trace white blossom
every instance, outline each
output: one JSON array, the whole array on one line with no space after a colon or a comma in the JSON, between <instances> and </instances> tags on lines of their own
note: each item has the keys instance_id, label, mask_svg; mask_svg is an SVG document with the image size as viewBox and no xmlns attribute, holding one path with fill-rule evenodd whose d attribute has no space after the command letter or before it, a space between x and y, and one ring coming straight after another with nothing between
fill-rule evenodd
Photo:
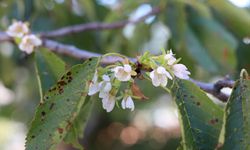
<instances>
[{"instance_id":1,"label":"white blossom","mask_svg":"<svg viewBox=\"0 0 250 150\"><path fill-rule=\"evenodd\" d=\"M167 62L168 65L173 65L176 60L176 58L175 58L173 53L171 49L169 52L169 53L164 56L164 58Z\"/></svg>"},{"instance_id":2,"label":"white blossom","mask_svg":"<svg viewBox=\"0 0 250 150\"><path fill-rule=\"evenodd\" d=\"M102 99L102 105L104 109L108 112L111 112L113 109L115 105L115 96L114 96L109 93L108 95L103 98Z\"/></svg>"},{"instance_id":3,"label":"white blossom","mask_svg":"<svg viewBox=\"0 0 250 150\"><path fill-rule=\"evenodd\" d=\"M104 75L102 76L103 82L102 80L99 84L99 91L100 89L99 97L102 98L109 97L109 93L112 88L111 82L110 81L110 77L108 75Z\"/></svg>"},{"instance_id":4,"label":"white blossom","mask_svg":"<svg viewBox=\"0 0 250 150\"><path fill-rule=\"evenodd\" d=\"M16 22L13 22L13 24L9 26L6 32L9 36L14 37L15 37L21 38L22 37L29 32L29 29L27 24L20 21Z\"/></svg>"},{"instance_id":5,"label":"white blossom","mask_svg":"<svg viewBox=\"0 0 250 150\"><path fill-rule=\"evenodd\" d=\"M134 72L129 64L125 64L124 66L118 66L112 69L112 71L113 71L116 78L120 81L129 81L131 79L131 75L136 75L136 73Z\"/></svg>"},{"instance_id":6,"label":"white blossom","mask_svg":"<svg viewBox=\"0 0 250 150\"><path fill-rule=\"evenodd\" d=\"M123 99L121 104L123 109L127 109L125 108L131 109L131 111L133 111L135 107L134 104L133 100L132 100L131 96L125 96Z\"/></svg>"},{"instance_id":7,"label":"white blossom","mask_svg":"<svg viewBox=\"0 0 250 150\"><path fill-rule=\"evenodd\" d=\"M42 43L42 41L36 36L32 34L30 35L25 35L22 39L20 44L19 45L20 50L26 52L26 53L31 54L33 52L34 48L41 45Z\"/></svg>"},{"instance_id":8,"label":"white blossom","mask_svg":"<svg viewBox=\"0 0 250 150\"><path fill-rule=\"evenodd\" d=\"M166 69L164 67L160 66L156 69L155 69L151 72L150 73L150 77L152 80L153 85L157 87L161 85L162 86L166 86L167 84L168 78L171 79L172 79L172 77L168 71L166 71Z\"/></svg>"},{"instance_id":9,"label":"white blossom","mask_svg":"<svg viewBox=\"0 0 250 150\"><path fill-rule=\"evenodd\" d=\"M186 66L182 64L176 64L172 66L173 72L175 76L181 79L189 79L189 75L191 74L188 70Z\"/></svg>"},{"instance_id":10,"label":"white blossom","mask_svg":"<svg viewBox=\"0 0 250 150\"><path fill-rule=\"evenodd\" d=\"M89 86L89 90L88 94L89 96L93 95L98 92L100 91L100 87L98 81L98 74L96 69L93 79L92 78L91 82Z\"/></svg>"}]
</instances>

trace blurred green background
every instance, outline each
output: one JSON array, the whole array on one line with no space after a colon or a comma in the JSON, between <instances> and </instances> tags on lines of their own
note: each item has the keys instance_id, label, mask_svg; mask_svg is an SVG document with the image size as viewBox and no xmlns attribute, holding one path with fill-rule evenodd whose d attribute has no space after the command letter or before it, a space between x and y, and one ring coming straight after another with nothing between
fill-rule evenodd
<instances>
[{"instance_id":1,"label":"blurred green background","mask_svg":"<svg viewBox=\"0 0 250 150\"><path fill-rule=\"evenodd\" d=\"M13 19L26 21L30 23L33 32L37 33L56 29L61 27L83 23L96 22L110 23L126 19L133 20L150 11L155 7L159 7L163 10L158 14L147 19L135 25L129 24L123 28L119 29L99 31L89 31L54 39L62 43L74 45L80 48L99 53L117 52L132 57L139 55L147 50L154 54L159 54L161 48L172 49L177 56L182 58L182 63L188 66L192 74L191 77L198 80L210 82L229 74L232 79L239 74L239 70L243 68L250 70L250 0L136 0L42 0L1 0L0 5L0 25L1 31L5 31ZM146 101L135 101L136 110L132 112L122 110L117 108L108 114L102 109L100 100L96 97L91 98L95 104L86 128L84 138L81 142L87 149L100 150L118 149L147 150L176 149L180 141L180 129L175 105L169 96L161 90L153 88L150 83L137 81L144 93L150 99ZM39 92L34 64L34 55L28 56L20 52L16 46L7 42L1 42L0 47L0 149L7 150L11 149L20 150L24 149L25 136L36 107L39 102ZM66 56L59 56L70 66L83 62ZM68 145L61 143L57 149L73 149Z\"/></svg>"}]
</instances>

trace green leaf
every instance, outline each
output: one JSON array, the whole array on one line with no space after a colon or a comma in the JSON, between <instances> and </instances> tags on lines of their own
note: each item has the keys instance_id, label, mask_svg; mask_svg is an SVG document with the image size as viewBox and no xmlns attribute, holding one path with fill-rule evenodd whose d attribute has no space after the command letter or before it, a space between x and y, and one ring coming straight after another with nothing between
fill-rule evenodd
<instances>
[{"instance_id":1,"label":"green leaf","mask_svg":"<svg viewBox=\"0 0 250 150\"><path fill-rule=\"evenodd\" d=\"M179 50L183 46L184 38L184 33L186 26L186 18L185 9L185 5L183 2L177 1L169 1L167 4L165 13L162 15L164 18L165 22L170 29L171 31L171 35L172 37L170 42L174 44L175 49Z\"/></svg>"},{"instance_id":2,"label":"green leaf","mask_svg":"<svg viewBox=\"0 0 250 150\"><path fill-rule=\"evenodd\" d=\"M185 43L186 48L190 55L197 63L208 71L213 72L213 73L219 71L218 66L211 57L203 46L193 32L188 26L187 29L185 33L185 38L186 45Z\"/></svg>"},{"instance_id":3,"label":"green leaf","mask_svg":"<svg viewBox=\"0 0 250 150\"><path fill-rule=\"evenodd\" d=\"M230 2L226 0L207 0L208 5L215 10L216 14L215 12L216 17L220 18L221 20L224 24L226 26L239 38L243 38L250 35L250 27L249 29L250 23L250 16L249 12L245 9L240 8L234 5Z\"/></svg>"},{"instance_id":4,"label":"green leaf","mask_svg":"<svg viewBox=\"0 0 250 150\"><path fill-rule=\"evenodd\" d=\"M182 140L183 149L188 150L195 149L193 150L204 149L213 149L216 147L219 136L220 130L222 125L223 113L221 109L209 99L203 91L193 83L187 80L177 80L172 90L176 103L178 107L180 116L182 131Z\"/></svg>"},{"instance_id":5,"label":"green leaf","mask_svg":"<svg viewBox=\"0 0 250 150\"><path fill-rule=\"evenodd\" d=\"M239 73L243 67L244 68L249 71L250 71L250 58L249 60L250 52L250 45L248 44L246 44L242 42L238 45L240 46L238 47L236 52L237 58L237 69Z\"/></svg>"},{"instance_id":6,"label":"green leaf","mask_svg":"<svg viewBox=\"0 0 250 150\"><path fill-rule=\"evenodd\" d=\"M52 52L46 49L42 48L38 50L37 50L35 54L36 66L37 74L39 82L40 80L42 91L42 93L45 93L50 87L56 83L56 82L66 70L66 65L64 61L57 56Z\"/></svg>"},{"instance_id":7,"label":"green leaf","mask_svg":"<svg viewBox=\"0 0 250 150\"><path fill-rule=\"evenodd\" d=\"M235 51L238 45L237 41L232 34L227 31L222 25L213 19L211 18L206 18L202 16L199 15L197 11L193 10L191 10L189 14L189 24L193 32L201 44L205 49L207 53L212 59L220 68L219 69L227 73L231 72L235 69L236 65L236 62Z\"/></svg>"},{"instance_id":8,"label":"green leaf","mask_svg":"<svg viewBox=\"0 0 250 150\"><path fill-rule=\"evenodd\" d=\"M86 12L87 17L91 20L95 20L96 18L96 17L95 2L91 0L79 0L78 2L81 7L82 5L82 7L84 11L85 14Z\"/></svg>"},{"instance_id":9,"label":"green leaf","mask_svg":"<svg viewBox=\"0 0 250 150\"><path fill-rule=\"evenodd\" d=\"M44 96L44 103L40 103L38 107L27 136L26 139L26 149L29 150L37 149L42 150L55 149L55 146L63 140L67 133L71 128L72 124L77 117L84 102L88 91L88 83L93 77L94 73L99 61L99 58L94 58L87 60L84 64L76 65L61 77L57 84L50 89Z\"/></svg>"},{"instance_id":10,"label":"green leaf","mask_svg":"<svg viewBox=\"0 0 250 150\"><path fill-rule=\"evenodd\" d=\"M229 150L234 149L245 150L250 149L250 101L249 103L250 97L250 82L249 80L241 79L242 80L236 82L231 95L227 104L225 112L225 135L224 140L225 140L224 144L222 148L224 150Z\"/></svg>"},{"instance_id":11,"label":"green leaf","mask_svg":"<svg viewBox=\"0 0 250 150\"><path fill-rule=\"evenodd\" d=\"M89 99L91 98L89 97L87 97L84 104L81 109L79 114L75 120L72 126L72 127L68 133L64 140L66 143L71 144L76 148L79 149L83 149L82 145L80 144L78 140L79 138L83 138L83 133L91 112L93 105L93 101Z\"/></svg>"}]
</instances>

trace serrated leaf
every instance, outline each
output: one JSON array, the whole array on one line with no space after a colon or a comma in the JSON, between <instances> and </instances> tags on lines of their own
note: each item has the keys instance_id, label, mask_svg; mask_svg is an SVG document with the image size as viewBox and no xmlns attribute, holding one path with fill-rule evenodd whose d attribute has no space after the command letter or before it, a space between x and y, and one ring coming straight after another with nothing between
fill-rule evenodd
<instances>
[{"instance_id":1,"label":"serrated leaf","mask_svg":"<svg viewBox=\"0 0 250 150\"><path fill-rule=\"evenodd\" d=\"M182 131L182 141L183 149L188 150L192 149L196 150L201 149L213 149L216 147L219 136L220 131L222 124L223 113L221 109L209 99L203 91L193 83L187 80L176 80L175 85L172 90L179 111L181 123Z\"/></svg>"},{"instance_id":2,"label":"serrated leaf","mask_svg":"<svg viewBox=\"0 0 250 150\"><path fill-rule=\"evenodd\" d=\"M38 107L27 136L26 139L26 149L29 150L37 149L42 150L54 149L57 144L61 142L67 133L71 128L72 124L79 113L79 111L83 104L88 91L88 82L92 79L96 68L99 62L99 58L94 58L87 60L84 64L76 65L61 77L57 84L50 89L44 96L44 103L40 103Z\"/></svg>"},{"instance_id":3,"label":"serrated leaf","mask_svg":"<svg viewBox=\"0 0 250 150\"><path fill-rule=\"evenodd\" d=\"M65 62L52 52L46 49L42 48L38 50L37 50L35 54L36 65L38 80L40 80L42 91L42 93L45 93L50 87L56 83L56 82L62 75L66 70L66 66Z\"/></svg>"},{"instance_id":4,"label":"serrated leaf","mask_svg":"<svg viewBox=\"0 0 250 150\"><path fill-rule=\"evenodd\" d=\"M92 109L93 101L89 99L91 98L88 96L85 101L84 106L83 104L79 114L75 120L72 126L72 127L68 133L64 140L65 142L74 145L72 146L78 149L83 149L83 146L80 144L78 139L81 138L82 140L84 131L86 125L89 118L90 113Z\"/></svg>"},{"instance_id":5,"label":"serrated leaf","mask_svg":"<svg viewBox=\"0 0 250 150\"><path fill-rule=\"evenodd\" d=\"M230 150L234 149L245 150L250 149L250 96L250 82L249 80L241 79L242 80L236 82L231 95L227 104L225 112L225 136L224 140L225 140L224 144L222 148L224 150Z\"/></svg>"}]
</instances>

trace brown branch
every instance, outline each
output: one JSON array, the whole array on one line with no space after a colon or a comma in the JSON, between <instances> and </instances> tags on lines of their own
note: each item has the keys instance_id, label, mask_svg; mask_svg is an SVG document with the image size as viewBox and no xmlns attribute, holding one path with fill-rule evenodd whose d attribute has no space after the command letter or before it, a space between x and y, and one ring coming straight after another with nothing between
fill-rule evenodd
<instances>
[{"instance_id":1,"label":"brown branch","mask_svg":"<svg viewBox=\"0 0 250 150\"><path fill-rule=\"evenodd\" d=\"M54 52L65 55L70 56L77 59L84 60L85 60L92 57L97 57L102 56L101 54L92 52L86 50L80 49L74 46L70 45L62 44L58 42L50 40L48 40L44 39L43 42L42 46L47 48ZM104 58L101 61L102 64L113 64L119 61L123 61L124 60L120 57L114 56L108 56ZM137 60L134 58L128 58L133 62L135 62Z\"/></svg>"},{"instance_id":2,"label":"brown branch","mask_svg":"<svg viewBox=\"0 0 250 150\"><path fill-rule=\"evenodd\" d=\"M39 33L42 38L53 38L63 36L70 34L82 32L92 30L101 30L116 29L121 28L127 25L128 24L136 24L144 20L153 15L157 14L162 10L158 7L156 7L152 9L152 11L141 17L135 20L125 20L117 22L111 23L98 23L98 22L82 24L65 27L52 31L47 32L43 33Z\"/></svg>"},{"instance_id":3,"label":"brown branch","mask_svg":"<svg viewBox=\"0 0 250 150\"><path fill-rule=\"evenodd\" d=\"M191 81L201 88L201 89L217 98L223 102L227 102L227 101L229 97L229 96L221 92L221 89L227 87L232 88L234 84L234 81L227 79L220 80L215 83L207 83L199 81L192 79L189 80Z\"/></svg>"}]
</instances>

